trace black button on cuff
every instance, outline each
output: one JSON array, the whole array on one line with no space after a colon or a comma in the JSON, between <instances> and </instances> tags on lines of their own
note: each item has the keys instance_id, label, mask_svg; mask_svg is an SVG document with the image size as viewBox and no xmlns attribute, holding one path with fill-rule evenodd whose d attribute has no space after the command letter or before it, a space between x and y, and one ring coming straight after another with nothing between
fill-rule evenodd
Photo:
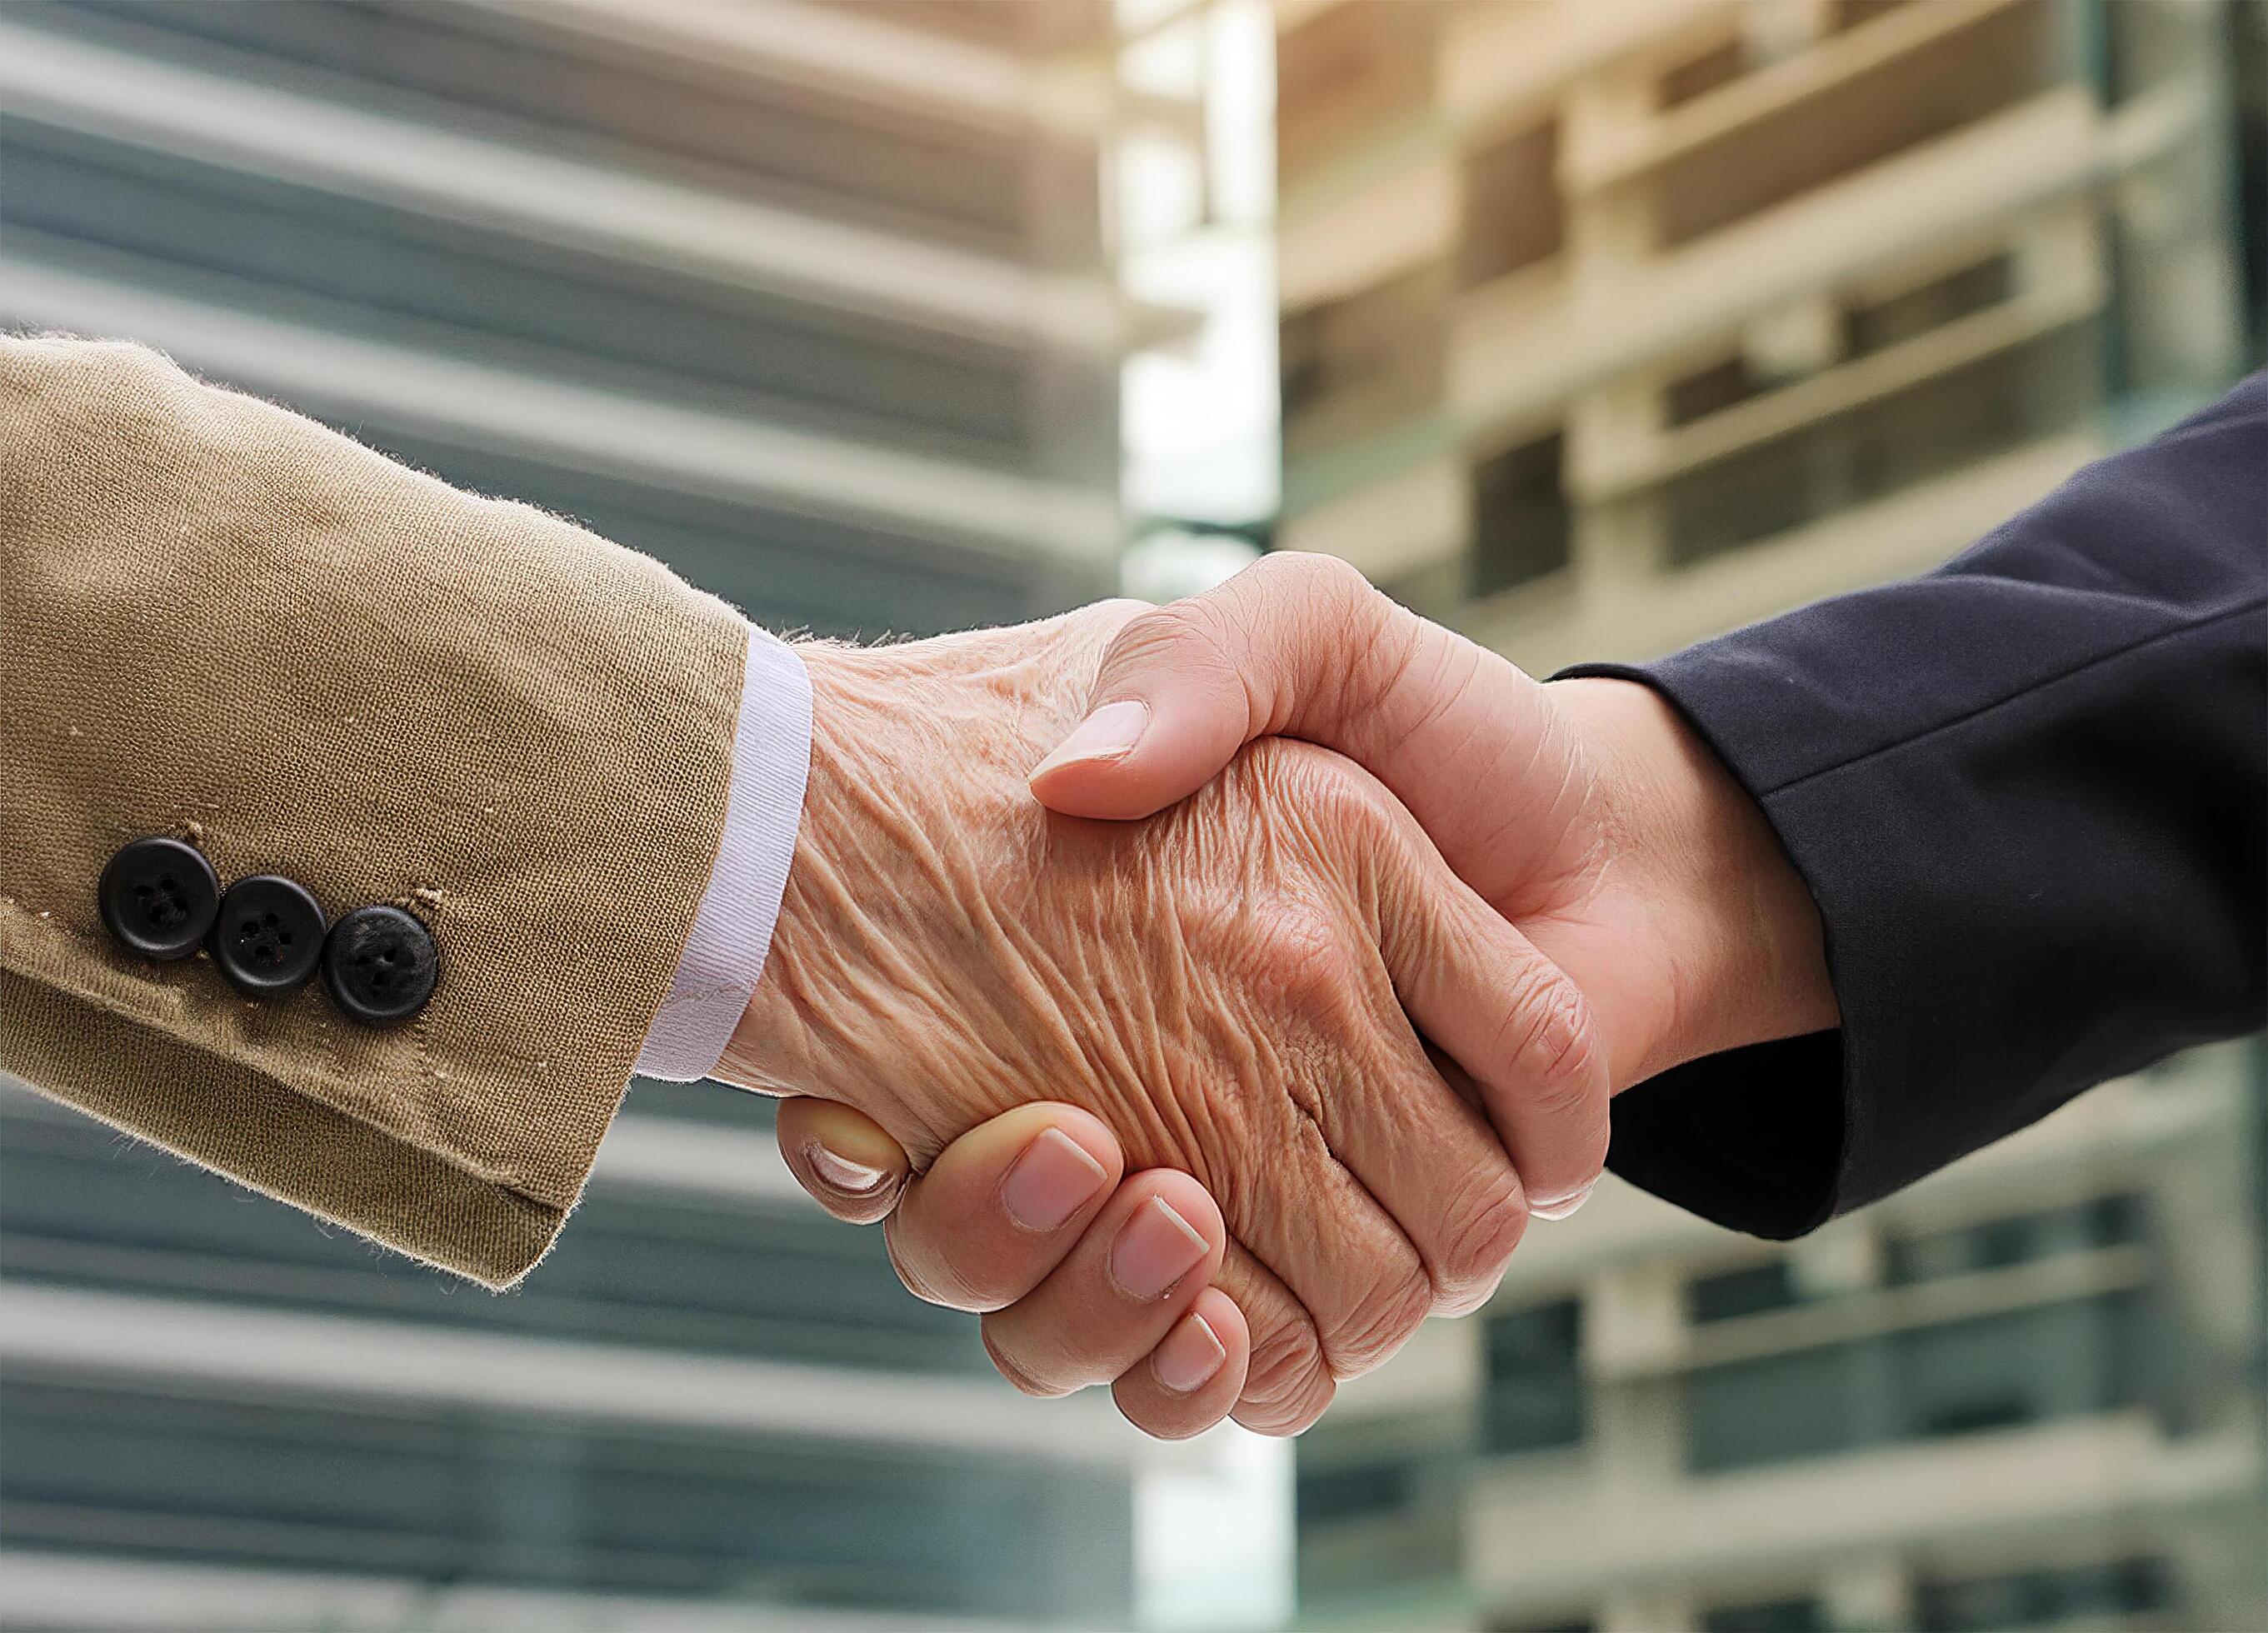
<instances>
[{"instance_id":1,"label":"black button on cuff","mask_svg":"<svg viewBox=\"0 0 2268 1633\"><path fill-rule=\"evenodd\" d=\"M97 894L100 916L110 935L136 957L153 961L173 961L194 955L212 926L222 892L211 864L193 846L172 838L151 837L132 842L115 853L102 872Z\"/></svg>"},{"instance_id":2,"label":"black button on cuff","mask_svg":"<svg viewBox=\"0 0 2268 1633\"><path fill-rule=\"evenodd\" d=\"M278 997L297 990L314 975L324 943L326 917L313 896L298 882L276 875L257 875L238 881L223 895L207 947L221 972L239 991L254 997Z\"/></svg>"},{"instance_id":3,"label":"black button on cuff","mask_svg":"<svg viewBox=\"0 0 2268 1633\"><path fill-rule=\"evenodd\" d=\"M327 989L341 1011L355 1020L372 1026L390 1026L408 1021L423 1009L438 983L438 951L427 928L414 915L396 907L378 905L361 908L344 916L331 931L323 949L322 971Z\"/></svg>"}]
</instances>

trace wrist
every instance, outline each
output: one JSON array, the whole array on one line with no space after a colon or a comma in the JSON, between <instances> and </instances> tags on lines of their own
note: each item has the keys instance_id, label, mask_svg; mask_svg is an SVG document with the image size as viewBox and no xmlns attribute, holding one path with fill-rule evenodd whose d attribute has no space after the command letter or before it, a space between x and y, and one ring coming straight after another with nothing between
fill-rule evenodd
<instances>
[{"instance_id":1,"label":"wrist","mask_svg":"<svg viewBox=\"0 0 2268 1633\"><path fill-rule=\"evenodd\" d=\"M1816 906L1760 805L1665 698L1646 684L1610 678L1563 681L1554 687L1586 741L1600 778L1613 888L1633 891L1660 940L1660 990L1624 1006L1625 1014L1601 1018L1613 1041L1618 1089L1690 1060L1731 1048L1832 1027L1838 1020Z\"/></svg>"},{"instance_id":2,"label":"wrist","mask_svg":"<svg viewBox=\"0 0 2268 1633\"><path fill-rule=\"evenodd\" d=\"M998 1105L982 1104L986 1085L941 1067L932 1082L907 1064L1058 1044L1063 1028L1037 1013L1046 992L1027 965L1009 902L1026 899L1046 846L1046 815L1026 787L1027 769L1074 721L1108 614L878 648L814 642L799 646L813 683L812 748L805 804L770 955L725 1056L725 1075L748 1086L835 1100L866 1113L920 1161Z\"/></svg>"},{"instance_id":3,"label":"wrist","mask_svg":"<svg viewBox=\"0 0 2268 1633\"><path fill-rule=\"evenodd\" d=\"M868 711L854 650L809 641L795 647L810 677L813 701L810 761L791 866L763 970L725 1054L719 1075L741 1085L784 1094L819 1093L837 1100L850 1099L836 1086L839 1041L832 1035L855 982L855 950L873 938L862 894L855 887L857 857L900 824L888 797L895 778L855 776L850 763L856 743L877 750L880 739L858 722Z\"/></svg>"}]
</instances>

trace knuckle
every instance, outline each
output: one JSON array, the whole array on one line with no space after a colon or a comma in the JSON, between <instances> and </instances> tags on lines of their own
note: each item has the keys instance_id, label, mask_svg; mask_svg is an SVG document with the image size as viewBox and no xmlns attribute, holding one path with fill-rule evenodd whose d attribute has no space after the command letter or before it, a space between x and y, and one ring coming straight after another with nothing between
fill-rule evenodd
<instances>
[{"instance_id":1,"label":"knuckle","mask_svg":"<svg viewBox=\"0 0 2268 1633\"><path fill-rule=\"evenodd\" d=\"M1414 1262L1404 1270L1384 1280L1350 1306L1344 1316L1322 1335L1332 1377L1343 1380L1373 1370L1396 1352L1432 1312L1434 1298L1431 1279Z\"/></svg>"},{"instance_id":2,"label":"knuckle","mask_svg":"<svg viewBox=\"0 0 2268 1633\"><path fill-rule=\"evenodd\" d=\"M1398 835L1403 807L1376 778L1355 761L1298 741L1278 739L1254 745L1249 752L1279 805L1296 809L1326 856L1365 855Z\"/></svg>"},{"instance_id":3,"label":"knuckle","mask_svg":"<svg viewBox=\"0 0 2268 1633\"><path fill-rule=\"evenodd\" d=\"M1547 967L1534 971L1507 1017L1498 1040L1497 1056L1506 1074L1506 1085L1539 1110L1550 1112L1584 1105L1592 1096L1597 1078L1599 1048L1590 1005L1577 984L1557 970Z\"/></svg>"},{"instance_id":4,"label":"knuckle","mask_svg":"<svg viewBox=\"0 0 2268 1633\"><path fill-rule=\"evenodd\" d=\"M1314 906L1291 898L1246 909L1250 937L1249 953L1266 988L1292 1007L1309 1009L1329 1004L1345 990L1348 957L1340 926L1331 916Z\"/></svg>"},{"instance_id":5,"label":"knuckle","mask_svg":"<svg viewBox=\"0 0 2268 1633\"><path fill-rule=\"evenodd\" d=\"M916 1251L917 1244L909 1239L909 1228L902 1225L902 1215L893 1214L885 1225L884 1237L887 1256L901 1282L912 1295L924 1302L961 1312L982 1312L1005 1302L969 1284L961 1268L931 1254Z\"/></svg>"},{"instance_id":6,"label":"knuckle","mask_svg":"<svg viewBox=\"0 0 2268 1633\"><path fill-rule=\"evenodd\" d=\"M1343 557L1317 552L1281 551L1264 555L1254 569L1256 575L1263 570L1288 587L1311 594L1352 600L1375 593L1366 577Z\"/></svg>"},{"instance_id":7,"label":"knuckle","mask_svg":"<svg viewBox=\"0 0 2268 1633\"><path fill-rule=\"evenodd\" d=\"M1376 824L1388 814L1387 798L1378 782L1352 761L1335 755L1312 754L1304 756L1309 784L1307 793L1328 816L1351 825Z\"/></svg>"},{"instance_id":8,"label":"knuckle","mask_svg":"<svg viewBox=\"0 0 2268 1633\"><path fill-rule=\"evenodd\" d=\"M1114 1385L1113 1394L1123 1415L1138 1429L1152 1438L1164 1441L1188 1440L1211 1426L1218 1415L1194 1411L1189 1403L1178 1401L1168 1403L1155 1399L1123 1379Z\"/></svg>"},{"instance_id":9,"label":"knuckle","mask_svg":"<svg viewBox=\"0 0 2268 1633\"><path fill-rule=\"evenodd\" d=\"M1487 1299L1522 1238L1528 1217L1528 1202L1510 1165L1495 1161L1451 1191L1432 1268L1436 1301L1445 1310L1467 1310Z\"/></svg>"},{"instance_id":10,"label":"knuckle","mask_svg":"<svg viewBox=\"0 0 2268 1633\"><path fill-rule=\"evenodd\" d=\"M900 1228L894 1218L885 1228L884 1237L887 1254L894 1270L907 1291L918 1299L932 1304L941 1304L945 1302L932 1292L927 1280L913 1264L900 1239Z\"/></svg>"},{"instance_id":11,"label":"knuckle","mask_svg":"<svg viewBox=\"0 0 2268 1633\"><path fill-rule=\"evenodd\" d=\"M1320 1337L1311 1320L1300 1319L1278 1321L1256 1329L1252 1335L1250 1357L1242 1399L1246 1409L1256 1418L1254 1427L1292 1419L1320 1395L1327 1398L1331 1379Z\"/></svg>"},{"instance_id":12,"label":"knuckle","mask_svg":"<svg viewBox=\"0 0 2268 1633\"><path fill-rule=\"evenodd\" d=\"M1216 613L1203 598L1193 598L1145 612L1126 622L1113 644L1112 658L1146 666L1177 669L1195 666L1215 668L1227 662Z\"/></svg>"},{"instance_id":13,"label":"knuckle","mask_svg":"<svg viewBox=\"0 0 2268 1633\"><path fill-rule=\"evenodd\" d=\"M1046 1382L1027 1370L999 1345L989 1320L981 1325L980 1333L983 1345L997 1371L1013 1387L1024 1394L1038 1398L1056 1398L1073 1393L1075 1387Z\"/></svg>"}]
</instances>

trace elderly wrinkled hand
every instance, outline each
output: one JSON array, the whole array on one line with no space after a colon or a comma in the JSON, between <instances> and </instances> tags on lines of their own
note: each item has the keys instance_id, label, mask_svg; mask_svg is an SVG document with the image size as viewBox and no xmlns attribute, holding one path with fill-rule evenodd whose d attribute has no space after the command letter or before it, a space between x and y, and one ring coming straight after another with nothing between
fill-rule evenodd
<instances>
[{"instance_id":1,"label":"elderly wrinkled hand","mask_svg":"<svg viewBox=\"0 0 2268 1633\"><path fill-rule=\"evenodd\" d=\"M1302 743L1255 744L1196 797L1137 827L1052 817L1030 798L1029 769L1077 720L1103 648L1138 609L1118 603L1029 627L871 650L814 649L815 746L803 831L767 971L725 1063L737 1081L857 1107L924 1162L984 1120L1034 1101L1070 1101L1096 1116L1138 1165L1182 1170L1219 1200L1230 1235L1218 1279L1253 1322L1255 1358L1238 1416L1256 1426L1290 1429L1312 1419L1340 1377L1375 1365L1433 1310L1469 1307L1493 1288L1526 1219L1520 1181L1475 1100L1525 1089L1570 1125L1554 1133L1596 1172L1606 1141L1603 1078L1581 1002L1555 967L1450 872L1402 805L1349 761ZM1210 1257L1167 1251L1172 1222L1143 1210L1161 1240L1140 1254L1143 1297L1185 1302ZM1099 1378L1025 1376L1027 1385L1067 1388Z\"/></svg>"}]
</instances>

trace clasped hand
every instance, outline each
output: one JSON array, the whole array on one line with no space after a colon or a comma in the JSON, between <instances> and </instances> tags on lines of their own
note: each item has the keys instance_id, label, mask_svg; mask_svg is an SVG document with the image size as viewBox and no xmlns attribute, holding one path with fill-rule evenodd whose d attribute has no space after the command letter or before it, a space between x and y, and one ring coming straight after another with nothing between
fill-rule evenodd
<instances>
[{"instance_id":1,"label":"clasped hand","mask_svg":"<svg viewBox=\"0 0 2268 1633\"><path fill-rule=\"evenodd\" d=\"M917 1293L988 1313L984 1335L1004 1373L1034 1394L1115 1379L1121 1407L1152 1433L1192 1433L1229 1411L1252 1428L1293 1432L1323 1410L1336 1380L1378 1365L1429 1314L1473 1309L1492 1291L1528 1219L1579 1206L1603 1165L1610 1092L1697 1053L1822 1025L1817 1004L1766 997L1817 952L1816 916L1761 819L1644 688L1606 680L1542 688L1505 661L1399 609L1336 563L1279 556L1207 598L1160 611L1109 603L1037 625L869 650L811 647L815 742L803 828L765 975L725 1058L724 1076L784 1095L782 1146L813 1192L847 1217L890 1210L894 1257Z\"/></svg>"}]
</instances>

